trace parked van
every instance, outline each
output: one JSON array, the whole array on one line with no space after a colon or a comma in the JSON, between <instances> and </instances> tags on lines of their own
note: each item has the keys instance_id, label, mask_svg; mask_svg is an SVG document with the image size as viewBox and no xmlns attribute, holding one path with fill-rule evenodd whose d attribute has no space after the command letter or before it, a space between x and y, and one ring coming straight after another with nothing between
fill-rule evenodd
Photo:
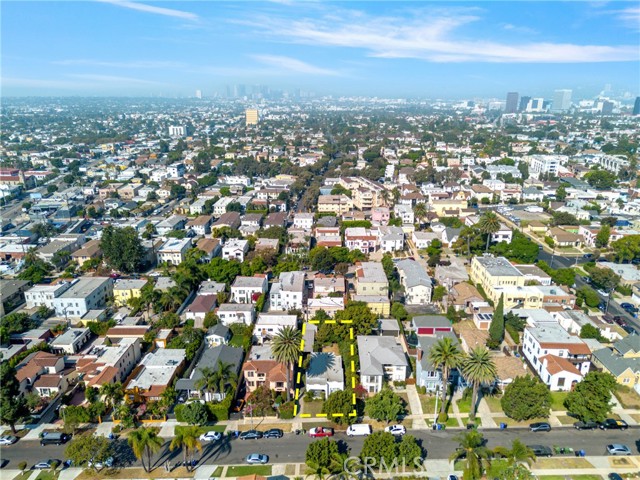
<instances>
[{"instance_id":1,"label":"parked van","mask_svg":"<svg viewBox=\"0 0 640 480\"><path fill-rule=\"evenodd\" d=\"M50 433L44 432L40 442L42 446L55 444L56 445L60 445L65 443L72 437L69 435L64 433L60 433L54 432Z\"/></svg>"},{"instance_id":2,"label":"parked van","mask_svg":"<svg viewBox=\"0 0 640 480\"><path fill-rule=\"evenodd\" d=\"M367 436L372 433L372 429L371 425L367 424L354 424L349 426L346 432L348 436Z\"/></svg>"}]
</instances>

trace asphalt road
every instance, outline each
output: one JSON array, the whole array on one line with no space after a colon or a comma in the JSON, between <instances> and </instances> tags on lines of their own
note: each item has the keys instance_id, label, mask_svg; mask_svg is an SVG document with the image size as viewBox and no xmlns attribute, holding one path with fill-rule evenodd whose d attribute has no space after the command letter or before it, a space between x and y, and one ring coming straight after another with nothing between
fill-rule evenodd
<instances>
[{"instance_id":1,"label":"asphalt road","mask_svg":"<svg viewBox=\"0 0 640 480\"><path fill-rule=\"evenodd\" d=\"M559 428L547 433L531 433L527 429L481 430L485 436L489 449L500 445L509 447L513 440L518 438L528 445L539 444L551 447L559 446L585 450L587 455L605 455L605 445L612 443L620 443L628 445L636 455L640 447L640 429L632 428L626 431L577 431L572 428ZM251 453L268 454L270 463L301 463L305 461L305 453L308 445L316 439L289 433L280 439L267 439L242 441L225 437L219 442L205 444L201 454L195 454L200 463L224 465L244 463L245 457ZM37 441L21 441L16 444L0 448L0 458L10 461L5 468L16 468L19 462L26 461L29 467L38 462L51 458L65 460L65 446L47 446L41 447ZM438 432L420 430L410 432L420 441L428 459L439 459L448 458L458 445L455 437L461 433L458 429ZM139 465L125 441L115 441L116 452L115 456L118 466L132 466ZM153 460L156 466L162 466L167 459L172 465L181 460L183 453L179 450L169 451L167 442ZM343 448L349 446L351 455L359 455L364 441L363 437L349 438L343 433L338 433L333 439L343 442Z\"/></svg>"}]
</instances>

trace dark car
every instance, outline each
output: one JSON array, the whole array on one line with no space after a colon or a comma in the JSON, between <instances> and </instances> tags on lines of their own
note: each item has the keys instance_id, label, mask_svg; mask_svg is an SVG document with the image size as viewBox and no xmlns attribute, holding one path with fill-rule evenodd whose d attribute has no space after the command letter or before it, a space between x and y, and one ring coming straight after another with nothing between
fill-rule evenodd
<instances>
[{"instance_id":1,"label":"dark car","mask_svg":"<svg viewBox=\"0 0 640 480\"><path fill-rule=\"evenodd\" d=\"M283 430L275 428L273 429L267 430L263 435L264 438L282 438L283 436Z\"/></svg>"},{"instance_id":2,"label":"dark car","mask_svg":"<svg viewBox=\"0 0 640 480\"><path fill-rule=\"evenodd\" d=\"M628 424L622 420L618 420L609 418L599 424L599 428L603 430L616 429L621 430L625 430L628 428Z\"/></svg>"},{"instance_id":3,"label":"dark car","mask_svg":"<svg viewBox=\"0 0 640 480\"><path fill-rule=\"evenodd\" d=\"M249 431L242 432L239 436L240 440L256 439L260 439L263 437L263 433L259 431L255 430L247 430Z\"/></svg>"},{"instance_id":4,"label":"dark car","mask_svg":"<svg viewBox=\"0 0 640 480\"><path fill-rule=\"evenodd\" d=\"M620 474L613 472L608 475L608 480L623 480L623 478Z\"/></svg>"},{"instance_id":5,"label":"dark car","mask_svg":"<svg viewBox=\"0 0 640 480\"><path fill-rule=\"evenodd\" d=\"M598 306L598 309L603 312L606 310L606 303L604 302L600 302Z\"/></svg>"},{"instance_id":6,"label":"dark car","mask_svg":"<svg viewBox=\"0 0 640 480\"><path fill-rule=\"evenodd\" d=\"M625 309L626 310L633 310L637 308L632 304L627 302L624 302L620 304L621 308Z\"/></svg>"},{"instance_id":7,"label":"dark car","mask_svg":"<svg viewBox=\"0 0 640 480\"><path fill-rule=\"evenodd\" d=\"M637 335L638 333L636 329L630 326L626 325L621 328L630 335Z\"/></svg>"},{"instance_id":8,"label":"dark car","mask_svg":"<svg viewBox=\"0 0 640 480\"><path fill-rule=\"evenodd\" d=\"M590 253L586 253L588 254L584 254L583 257L585 259L589 259L593 258L594 255Z\"/></svg>"},{"instance_id":9,"label":"dark car","mask_svg":"<svg viewBox=\"0 0 640 480\"><path fill-rule=\"evenodd\" d=\"M550 447L542 445L528 445L527 447L532 450L536 457L551 457L553 454L552 450Z\"/></svg>"},{"instance_id":10,"label":"dark car","mask_svg":"<svg viewBox=\"0 0 640 480\"><path fill-rule=\"evenodd\" d=\"M578 421L573 424L574 428L578 430L593 430L598 428L598 423L593 421Z\"/></svg>"},{"instance_id":11,"label":"dark car","mask_svg":"<svg viewBox=\"0 0 640 480\"><path fill-rule=\"evenodd\" d=\"M531 432L547 432L551 431L551 426L549 423L545 422L537 422L529 425L531 426L529 426Z\"/></svg>"}]
</instances>

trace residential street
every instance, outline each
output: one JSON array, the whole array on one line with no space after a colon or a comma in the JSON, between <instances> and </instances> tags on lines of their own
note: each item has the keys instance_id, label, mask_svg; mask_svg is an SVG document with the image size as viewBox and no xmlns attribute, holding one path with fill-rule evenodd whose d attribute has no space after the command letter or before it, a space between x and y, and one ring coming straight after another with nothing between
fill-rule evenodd
<instances>
[{"instance_id":1,"label":"residential street","mask_svg":"<svg viewBox=\"0 0 640 480\"><path fill-rule=\"evenodd\" d=\"M638 453L640 444L640 429L632 428L626 431L584 431L578 432L572 428L557 428L548 433L532 433L525 429L512 429L503 430L481 430L488 441L487 446L493 448L499 445L508 446L518 437L527 445L537 444L570 447L575 450L584 449L587 455L605 455L605 445L612 443L622 443L628 445L634 453ZM287 433L282 439L240 440L230 440L225 436L221 442L205 444L201 456L203 463L220 465L235 464L242 464L249 453L260 453L269 455L270 463L301 463L305 461L305 453L308 445L315 440L308 437ZM10 461L5 468L16 468L19 461L26 461L30 466L39 461L54 458L62 460L66 459L64 454L65 446L50 446L42 447L35 441L21 441L11 446L0 448L1 458ZM447 459L458 444L455 438L462 430L453 430L437 432L426 430L410 430L408 433L421 440L427 459ZM117 441L116 458L127 467L138 464L125 441ZM160 453L153 458L159 467L168 459L172 465L183 458L180 450L168 451L168 441ZM365 438L349 438L343 433L339 433L333 439L347 443L353 455L359 455Z\"/></svg>"}]
</instances>

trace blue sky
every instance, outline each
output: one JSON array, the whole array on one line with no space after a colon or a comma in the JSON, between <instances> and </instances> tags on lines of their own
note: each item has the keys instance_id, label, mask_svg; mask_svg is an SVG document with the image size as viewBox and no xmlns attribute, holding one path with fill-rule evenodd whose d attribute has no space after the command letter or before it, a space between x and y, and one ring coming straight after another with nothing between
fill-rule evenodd
<instances>
[{"instance_id":1,"label":"blue sky","mask_svg":"<svg viewBox=\"0 0 640 480\"><path fill-rule=\"evenodd\" d=\"M226 2L148 2L124 0L42 2L5 0L1 4L2 95L191 95L200 88L206 96L223 91L226 84L262 84L277 88L299 88L324 94L443 98L505 97L507 90L534 96L551 96L554 89L573 88L575 98L591 98L609 82L615 91L640 95L640 5L636 2L527 2L523 1L465 2L301 2L282 0L267 2L248 1Z\"/></svg>"}]
</instances>

